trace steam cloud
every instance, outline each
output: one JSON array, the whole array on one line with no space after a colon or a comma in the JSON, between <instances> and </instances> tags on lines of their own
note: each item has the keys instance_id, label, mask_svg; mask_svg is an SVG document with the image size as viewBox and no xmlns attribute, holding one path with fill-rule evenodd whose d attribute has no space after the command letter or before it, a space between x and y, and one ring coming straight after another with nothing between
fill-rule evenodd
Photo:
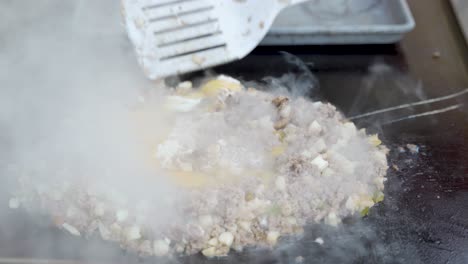
<instances>
[{"instance_id":1,"label":"steam cloud","mask_svg":"<svg viewBox=\"0 0 468 264\"><path fill-rule=\"evenodd\" d=\"M28 0L2 0L0 4L0 173L4 181L0 198L6 198L14 187L18 174L35 174L37 181L53 181L69 177L70 181L90 181L98 179L104 183L110 182L129 196L148 194L156 202L162 197L172 197L171 186L162 180L148 180L149 169L143 162L141 142L136 141L127 116L127 109L137 102L138 95L153 88L157 85L148 81L140 71L129 42L120 24L119 5L113 0L86 1ZM298 64L302 75L293 80L290 74L279 80L266 79L269 86L283 86L307 87L298 90L301 95L316 96L316 80L293 56L286 55L287 60ZM351 245L355 237L353 232L347 239ZM0 226L0 234L6 232L4 227ZM0 215L7 208L1 206ZM163 211L168 216L173 212Z\"/></svg>"},{"instance_id":2,"label":"steam cloud","mask_svg":"<svg viewBox=\"0 0 468 264\"><path fill-rule=\"evenodd\" d=\"M169 217L171 213L165 204L172 194L171 186L159 177L150 177L152 172L144 162L142 146L137 140L136 133L129 124L132 120L127 111L137 102L138 95L159 85L145 79L138 66L131 47L120 21L119 3L111 0L104 1L6 0L0 2L0 173L2 181L0 215L8 214L8 198L16 186L18 176L33 175L33 181L49 183L58 181L85 182L95 181L122 192L131 199L142 195L152 201L156 207L161 204L159 214ZM9 237L9 223L1 223L0 234L4 239ZM161 197L167 198L163 203Z\"/></svg>"}]
</instances>

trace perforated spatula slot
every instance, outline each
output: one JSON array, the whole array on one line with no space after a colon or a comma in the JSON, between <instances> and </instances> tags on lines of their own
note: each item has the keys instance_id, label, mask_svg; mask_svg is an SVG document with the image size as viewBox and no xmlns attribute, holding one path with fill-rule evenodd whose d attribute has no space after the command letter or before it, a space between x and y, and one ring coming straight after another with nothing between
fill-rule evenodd
<instances>
[{"instance_id":1,"label":"perforated spatula slot","mask_svg":"<svg viewBox=\"0 0 468 264\"><path fill-rule=\"evenodd\" d=\"M251 1L219 0L122 0L123 10L127 32L135 47L139 62L147 76L152 79L162 78L167 76L194 71L229 62L246 56L251 50L255 48L265 35L279 11L287 6L304 1L305 0L273 0Z\"/></svg>"}]
</instances>

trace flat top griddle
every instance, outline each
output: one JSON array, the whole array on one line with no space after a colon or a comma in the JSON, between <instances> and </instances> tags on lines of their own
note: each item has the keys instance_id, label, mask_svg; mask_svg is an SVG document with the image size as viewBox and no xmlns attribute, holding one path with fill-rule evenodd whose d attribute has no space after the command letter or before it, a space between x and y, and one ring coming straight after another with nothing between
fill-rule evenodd
<instances>
[{"instance_id":1,"label":"flat top griddle","mask_svg":"<svg viewBox=\"0 0 468 264\"><path fill-rule=\"evenodd\" d=\"M298 241L284 241L276 252L265 250L250 250L221 259L207 260L201 256L169 260L174 263L293 263L297 262L316 263L468 263L468 108L437 115L409 120L387 125L380 125L387 120L454 104L468 102L467 95L454 100L378 116L357 121L357 125L379 133L390 149L388 178L385 191L385 200L370 210L369 215L361 220L353 218L347 219L343 227L336 229L318 225L308 227L305 236ZM320 83L320 89L317 95L334 104L348 116L372 110L447 94L468 87L467 69L462 60L467 48L461 45L461 33L453 28L453 18L444 0L433 1L409 1L419 27L400 45L396 46L266 47L258 49L249 57L232 65L220 67L216 71L234 75L245 80L258 80L267 75L279 76L284 73L298 71L295 66L287 64L278 51L283 50L296 55L306 62ZM132 254L121 252L117 246L111 245L101 247L96 239L85 241L30 220L21 212L11 211L6 215L2 215L0 233L0 263L13 263L14 259L2 258L51 259L76 260L85 263L158 263L162 261L142 260ZM374 65L389 65L389 68L370 78L369 69ZM397 147L404 147L409 143L419 146L419 153L400 152ZM440 12L441 21L432 22L425 16L429 12ZM321 246L313 241L320 236L326 242ZM435 51L441 51L441 58L435 58L431 55ZM435 35L428 32L428 28L441 34ZM419 79L425 84L417 88ZM92 260L84 259L85 255L92 256Z\"/></svg>"},{"instance_id":2,"label":"flat top griddle","mask_svg":"<svg viewBox=\"0 0 468 264\"><path fill-rule=\"evenodd\" d=\"M357 125L379 133L391 150L389 157L390 166L384 202L371 209L369 215L362 220L349 219L342 228L336 229L318 225L309 227L304 238L298 241L284 242L276 252L254 250L232 255L228 258L208 261L202 256L173 260L174 263L293 263L300 256L308 263L448 263L466 263L468 259L468 161L468 114L466 109L382 126L379 122L419 111L426 111L434 107L443 107L455 102L451 101L412 109L405 109L396 113L358 121ZM401 103L419 100L420 94L413 92L415 83L405 73L404 57L396 46L361 46L357 47L314 47L315 52L323 54L301 54L302 50L295 47L288 50L296 53L306 62L316 62L311 68L320 83L320 96L335 104L345 113L350 115ZM3 222L10 222L9 228L0 230L2 239L0 250L0 257L14 257L82 260L84 254L94 256L92 262L119 262L137 261L138 257L121 252L116 255L109 254L120 249L111 245L103 249L97 240L87 242L56 230L52 230L45 224L41 229L20 212L11 212ZM280 74L294 70L294 66L288 65L274 48L256 50L252 56L238 63L216 70L247 79L259 79L267 74ZM364 82L369 82L368 68L377 60L393 66L389 71L379 75L367 91L362 91ZM419 145L419 153L412 153L408 150L401 154L397 147L405 147L407 143ZM340 57L347 57L346 63L335 63L333 57L341 53ZM326 242L322 247L313 241L319 236ZM352 104L366 93L365 100L356 105ZM459 102L468 101L466 96L455 100ZM377 55L368 51L378 51ZM46 252L54 252L53 257ZM401 85L406 85L402 91ZM327 53L335 54L330 57Z\"/></svg>"}]
</instances>

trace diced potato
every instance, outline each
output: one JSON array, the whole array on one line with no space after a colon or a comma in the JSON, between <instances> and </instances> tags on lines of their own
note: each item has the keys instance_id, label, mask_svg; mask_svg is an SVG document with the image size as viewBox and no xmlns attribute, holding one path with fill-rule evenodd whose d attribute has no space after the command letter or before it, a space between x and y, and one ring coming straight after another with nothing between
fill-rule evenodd
<instances>
[{"instance_id":1,"label":"diced potato","mask_svg":"<svg viewBox=\"0 0 468 264\"><path fill-rule=\"evenodd\" d=\"M63 223L62 226L65 230L66 230L71 234L75 236L81 236L81 235L77 228L67 223Z\"/></svg>"},{"instance_id":2,"label":"diced potato","mask_svg":"<svg viewBox=\"0 0 468 264\"><path fill-rule=\"evenodd\" d=\"M160 240L155 240L153 244L153 248L155 256L164 256L168 254L170 249L169 247L169 243L166 240L162 239Z\"/></svg>"},{"instance_id":3,"label":"diced potato","mask_svg":"<svg viewBox=\"0 0 468 264\"><path fill-rule=\"evenodd\" d=\"M237 92L242 91L243 87L240 82L232 78L225 76L221 76L216 79L212 80L211 80L204 84L200 89L202 93L206 96L215 96L220 93L223 89L226 89L233 92Z\"/></svg>"},{"instance_id":4,"label":"diced potato","mask_svg":"<svg viewBox=\"0 0 468 264\"><path fill-rule=\"evenodd\" d=\"M133 226L126 229L126 239L129 241L136 240L141 238L140 228L137 226Z\"/></svg>"},{"instance_id":5,"label":"diced potato","mask_svg":"<svg viewBox=\"0 0 468 264\"><path fill-rule=\"evenodd\" d=\"M232 233L230 232L224 232L218 237L218 241L222 244L227 245L225 246L230 247L232 244L234 240L234 237Z\"/></svg>"},{"instance_id":6,"label":"diced potato","mask_svg":"<svg viewBox=\"0 0 468 264\"><path fill-rule=\"evenodd\" d=\"M280 237L280 233L277 231L270 231L267 233L267 237L266 239L268 244L272 245L272 246L276 245L279 237Z\"/></svg>"},{"instance_id":7,"label":"diced potato","mask_svg":"<svg viewBox=\"0 0 468 264\"><path fill-rule=\"evenodd\" d=\"M176 88L176 93L182 95L184 95L190 93L192 89L193 83L189 81L185 81L180 83L179 83L177 87Z\"/></svg>"},{"instance_id":8,"label":"diced potato","mask_svg":"<svg viewBox=\"0 0 468 264\"><path fill-rule=\"evenodd\" d=\"M121 222L125 221L128 217L129 216L129 212L127 210L121 209L123 210L118 210L116 214L116 217L117 221Z\"/></svg>"},{"instance_id":9,"label":"diced potato","mask_svg":"<svg viewBox=\"0 0 468 264\"><path fill-rule=\"evenodd\" d=\"M213 238L208 241L208 245L212 246L214 247L218 245L218 240L217 238Z\"/></svg>"},{"instance_id":10,"label":"diced potato","mask_svg":"<svg viewBox=\"0 0 468 264\"><path fill-rule=\"evenodd\" d=\"M286 181L284 177L280 176L276 178L275 185L278 190L283 191L286 189Z\"/></svg>"},{"instance_id":11,"label":"diced potato","mask_svg":"<svg viewBox=\"0 0 468 264\"><path fill-rule=\"evenodd\" d=\"M374 146L378 146L381 145L382 141L379 139L377 134L375 134L370 136L369 135L369 139L368 137L370 143Z\"/></svg>"},{"instance_id":12,"label":"diced potato","mask_svg":"<svg viewBox=\"0 0 468 264\"><path fill-rule=\"evenodd\" d=\"M345 207L352 212L356 211L357 209L357 197L353 195L353 196L348 197L348 198L345 203Z\"/></svg>"},{"instance_id":13,"label":"diced potato","mask_svg":"<svg viewBox=\"0 0 468 264\"><path fill-rule=\"evenodd\" d=\"M321 138L315 142L313 146L313 149L317 152L321 152L325 151L327 147L325 141Z\"/></svg>"},{"instance_id":14,"label":"diced potato","mask_svg":"<svg viewBox=\"0 0 468 264\"><path fill-rule=\"evenodd\" d=\"M240 229L242 229L249 232L251 231L251 226L250 222L246 221L239 221L238 225L242 228Z\"/></svg>"},{"instance_id":15,"label":"diced potato","mask_svg":"<svg viewBox=\"0 0 468 264\"><path fill-rule=\"evenodd\" d=\"M322 131L322 127L321 126L317 121L313 121L309 126L309 128L308 128L310 133L317 134L321 132Z\"/></svg>"},{"instance_id":16,"label":"diced potato","mask_svg":"<svg viewBox=\"0 0 468 264\"><path fill-rule=\"evenodd\" d=\"M282 118L289 118L291 115L292 111L291 106L287 105L284 106L280 109L279 114Z\"/></svg>"},{"instance_id":17,"label":"diced potato","mask_svg":"<svg viewBox=\"0 0 468 264\"><path fill-rule=\"evenodd\" d=\"M311 161L311 164L316 166L321 172L325 170L328 166L328 161L325 160L322 156L323 155L319 155Z\"/></svg>"},{"instance_id":18,"label":"diced potato","mask_svg":"<svg viewBox=\"0 0 468 264\"><path fill-rule=\"evenodd\" d=\"M336 226L341 222L337 215L335 214L337 213L331 212L330 212L325 219L325 223L327 223L327 224L332 226Z\"/></svg>"},{"instance_id":19,"label":"diced potato","mask_svg":"<svg viewBox=\"0 0 468 264\"><path fill-rule=\"evenodd\" d=\"M216 247L211 247L207 248L203 250L202 249L202 254L207 257L209 258L212 257L216 256Z\"/></svg>"}]
</instances>

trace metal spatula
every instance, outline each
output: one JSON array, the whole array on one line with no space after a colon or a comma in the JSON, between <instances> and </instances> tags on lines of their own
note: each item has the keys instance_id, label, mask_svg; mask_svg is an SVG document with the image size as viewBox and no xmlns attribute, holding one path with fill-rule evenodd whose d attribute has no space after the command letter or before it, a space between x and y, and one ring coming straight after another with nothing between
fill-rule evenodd
<instances>
[{"instance_id":1,"label":"metal spatula","mask_svg":"<svg viewBox=\"0 0 468 264\"><path fill-rule=\"evenodd\" d=\"M257 46L266 34L278 13L285 7L306 1L307 0L122 0L122 11L128 35L135 47L139 62L148 78L156 79L172 75L190 72L233 61L244 57Z\"/></svg>"}]
</instances>

